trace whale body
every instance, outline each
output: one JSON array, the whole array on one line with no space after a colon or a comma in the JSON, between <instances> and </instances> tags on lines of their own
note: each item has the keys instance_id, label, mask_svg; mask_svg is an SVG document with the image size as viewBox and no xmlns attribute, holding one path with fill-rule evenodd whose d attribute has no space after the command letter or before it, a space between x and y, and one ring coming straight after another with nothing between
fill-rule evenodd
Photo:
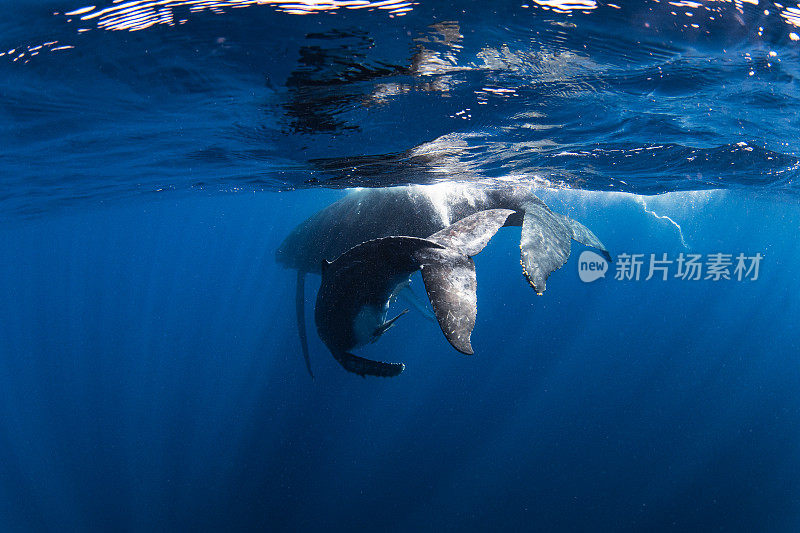
<instances>
[{"instance_id":1,"label":"whale body","mask_svg":"<svg viewBox=\"0 0 800 533\"><path fill-rule=\"evenodd\" d=\"M296 314L302 351L309 374L313 375L308 354L304 304L305 298L304 282L307 273L321 274L323 262L331 262L349 250L367 241L393 236L425 238L473 214L487 210L504 209L513 211L504 222L505 226L521 226L520 259L523 275L538 295L544 292L548 276L566 262L570 254L572 240L596 249L610 262L611 257L602 242L584 225L564 215L554 212L536 196L532 187L521 185L489 185L477 183L444 183L433 185L415 185L355 190L300 223L284 240L276 252L276 260L283 266L297 270Z\"/></svg>"}]
</instances>

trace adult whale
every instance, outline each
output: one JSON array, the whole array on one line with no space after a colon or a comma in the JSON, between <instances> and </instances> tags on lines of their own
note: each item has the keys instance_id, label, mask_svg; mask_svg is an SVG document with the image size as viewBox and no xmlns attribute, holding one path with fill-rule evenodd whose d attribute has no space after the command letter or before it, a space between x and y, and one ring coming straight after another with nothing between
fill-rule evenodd
<instances>
[{"instance_id":1,"label":"adult whale","mask_svg":"<svg viewBox=\"0 0 800 533\"><path fill-rule=\"evenodd\" d=\"M289 234L276 251L276 260L284 266L297 270L296 311L302 352L309 372L313 377L308 352L304 303L304 282L307 273L321 273L323 261L333 261L347 251L364 242L390 236L404 236L425 238L470 215L492 209L507 209L514 212L505 221L505 226L521 226L521 263L524 276L538 294L543 294L547 277L566 262L570 254L572 240L597 249L611 262L611 257L599 239L584 225L564 215L553 212L534 193L531 186L469 183L442 183L434 185L414 185L384 188L357 189L303 221Z\"/></svg>"}]
</instances>

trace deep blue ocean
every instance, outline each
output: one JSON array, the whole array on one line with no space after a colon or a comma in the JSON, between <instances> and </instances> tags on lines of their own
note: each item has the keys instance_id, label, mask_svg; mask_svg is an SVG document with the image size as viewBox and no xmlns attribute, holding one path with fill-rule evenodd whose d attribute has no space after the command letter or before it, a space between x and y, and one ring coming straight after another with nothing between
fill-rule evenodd
<instances>
[{"instance_id":1,"label":"deep blue ocean","mask_svg":"<svg viewBox=\"0 0 800 533\"><path fill-rule=\"evenodd\" d=\"M593 0L437 1L252 0L30 1L0 0L0 486L0 531L799 531L800 511L800 6L755 0L603 2ZM588 284L579 278L580 244L538 297L519 273L519 228L503 228L476 258L479 302L471 357L459 354L424 314L412 311L360 355L407 364L398 378L362 378L344 371L315 333L312 314L319 276L308 275L306 302L313 381L303 364L295 320L295 272L276 263L275 250L296 225L346 194L345 188L450 182L531 185L551 208L589 226L616 258L604 277ZM677 259L697 253L707 269L715 253L729 258L728 279L685 279L677 274ZM627 256L643 259L640 279L616 279ZM757 272L735 271L738 255L759 259ZM647 280L653 257L671 260L666 281L658 270Z\"/></svg>"}]
</instances>

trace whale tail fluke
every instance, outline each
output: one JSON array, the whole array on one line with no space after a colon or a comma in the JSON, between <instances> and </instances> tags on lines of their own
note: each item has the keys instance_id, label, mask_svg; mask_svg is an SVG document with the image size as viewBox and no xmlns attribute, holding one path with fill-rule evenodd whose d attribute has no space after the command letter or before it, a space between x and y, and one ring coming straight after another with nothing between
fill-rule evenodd
<instances>
[{"instance_id":1,"label":"whale tail fluke","mask_svg":"<svg viewBox=\"0 0 800 533\"><path fill-rule=\"evenodd\" d=\"M426 238L446 248L455 250L464 255L470 257L477 255L488 243L498 230L504 225L506 221L515 211L507 209L492 209L477 212L460 220Z\"/></svg>"},{"instance_id":2,"label":"whale tail fluke","mask_svg":"<svg viewBox=\"0 0 800 533\"><path fill-rule=\"evenodd\" d=\"M470 337L475 324L477 311L477 283L474 263L472 259L451 249L427 249L424 254L424 261L421 267L422 278L436 318L443 333L452 346L460 352L469 355L473 354Z\"/></svg>"},{"instance_id":3,"label":"whale tail fluke","mask_svg":"<svg viewBox=\"0 0 800 533\"><path fill-rule=\"evenodd\" d=\"M529 283L539 295L546 289L546 280L551 273L564 265L570 256L572 240L599 250L610 263L613 259L602 243L593 232L580 223L564 215L552 212L544 203L531 202L526 204L522 225L520 245L523 272Z\"/></svg>"},{"instance_id":4,"label":"whale tail fluke","mask_svg":"<svg viewBox=\"0 0 800 533\"><path fill-rule=\"evenodd\" d=\"M454 348L464 354L473 354L470 337L475 324L477 309L477 284L475 266L471 257L479 253L514 211L504 209L493 209L479 212L460 220L426 239L436 243L444 248L426 248L416 253L420 266L425 287L435 315L444 335Z\"/></svg>"}]
</instances>

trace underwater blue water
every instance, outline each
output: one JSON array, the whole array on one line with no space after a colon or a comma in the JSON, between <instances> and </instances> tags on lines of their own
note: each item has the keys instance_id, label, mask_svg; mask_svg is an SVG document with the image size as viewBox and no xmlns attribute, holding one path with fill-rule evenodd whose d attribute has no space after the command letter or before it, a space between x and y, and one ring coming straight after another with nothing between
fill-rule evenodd
<instances>
[{"instance_id":1,"label":"underwater blue water","mask_svg":"<svg viewBox=\"0 0 800 533\"><path fill-rule=\"evenodd\" d=\"M487 531L797 531L800 524L799 210L797 201L800 7L760 2L441 2L350 4L339 2L120 2L97 5L0 0L0 350L0 531ZM762 254L758 280L615 280L614 271L590 284L578 279L578 243L568 263L549 278L545 294L537 297L519 273L519 228L503 228L477 258L478 312L471 357L455 352L435 324L413 311L360 355L407 364L399 378L365 379L343 371L310 327L313 381L301 358L294 315L295 273L276 264L275 249L298 223L343 195L342 187L489 179L536 185L547 204L591 227L613 254ZM306 297L309 325L318 278L310 275Z\"/></svg>"}]
</instances>

